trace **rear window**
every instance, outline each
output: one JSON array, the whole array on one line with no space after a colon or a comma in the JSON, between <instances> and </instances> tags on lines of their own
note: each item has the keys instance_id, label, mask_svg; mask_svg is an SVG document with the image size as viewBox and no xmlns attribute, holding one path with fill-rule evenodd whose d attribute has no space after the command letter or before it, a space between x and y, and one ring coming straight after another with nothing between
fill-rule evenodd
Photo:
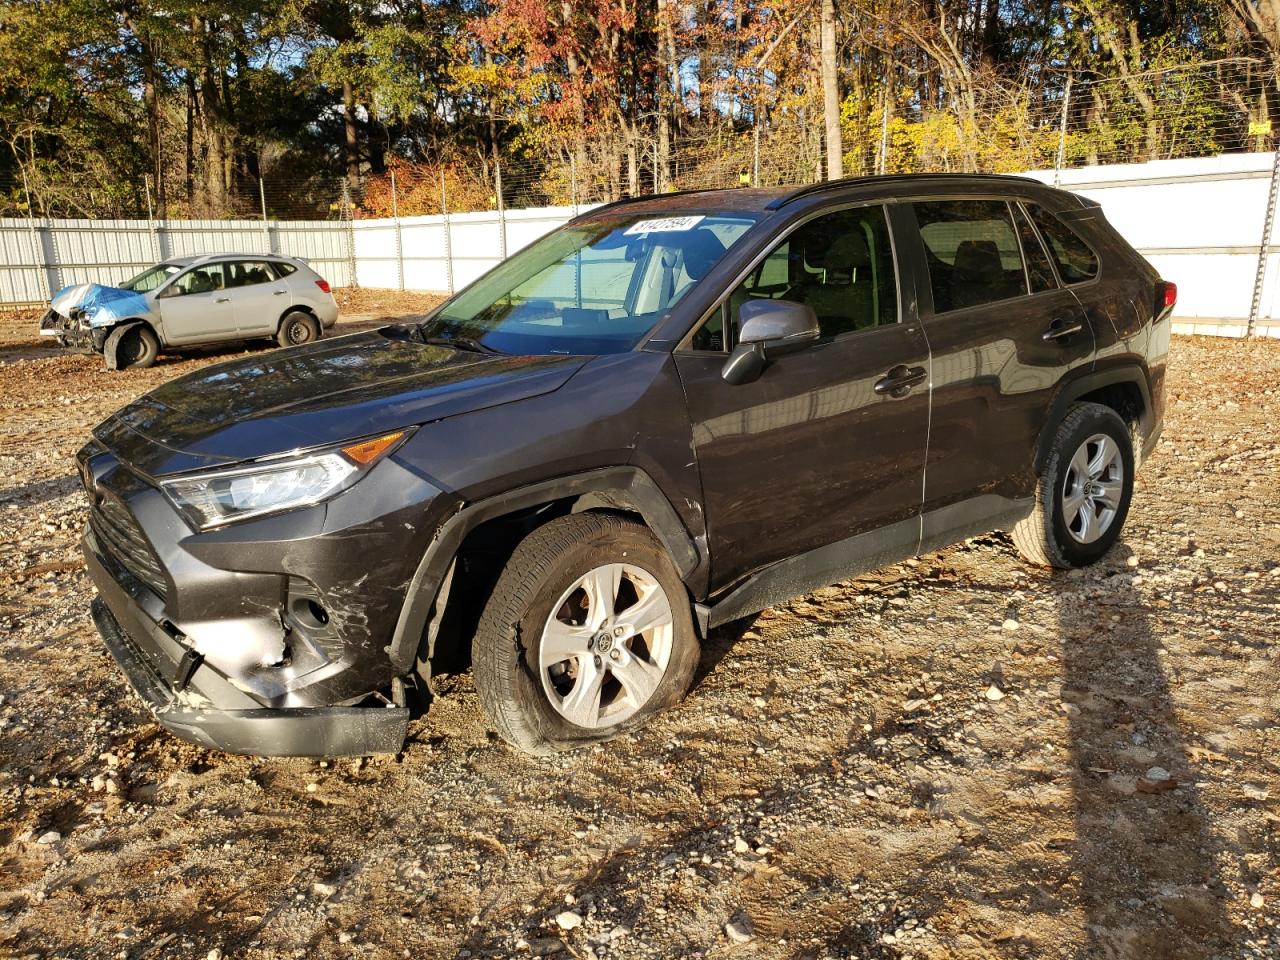
<instances>
[{"instance_id":1,"label":"rear window","mask_svg":"<svg viewBox=\"0 0 1280 960\"><path fill-rule=\"evenodd\" d=\"M1058 218L1034 204L1028 204L1028 212L1045 239L1063 282L1067 284L1079 283L1096 278L1098 271L1098 258L1085 241Z\"/></svg>"},{"instance_id":2,"label":"rear window","mask_svg":"<svg viewBox=\"0 0 1280 960\"><path fill-rule=\"evenodd\" d=\"M935 313L967 308L1027 294L1027 281L1018 238L1007 202L1000 200L955 200L917 203L913 205L926 253Z\"/></svg>"}]
</instances>

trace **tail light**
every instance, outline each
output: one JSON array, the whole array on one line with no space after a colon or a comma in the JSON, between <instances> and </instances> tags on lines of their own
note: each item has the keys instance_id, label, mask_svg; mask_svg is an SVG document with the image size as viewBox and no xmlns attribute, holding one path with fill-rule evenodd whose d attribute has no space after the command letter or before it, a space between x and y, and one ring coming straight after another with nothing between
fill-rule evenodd
<instances>
[{"instance_id":1,"label":"tail light","mask_svg":"<svg viewBox=\"0 0 1280 960\"><path fill-rule=\"evenodd\" d=\"M1162 280L1156 284L1155 296L1156 318L1162 318L1170 314L1177 301L1177 287L1175 283Z\"/></svg>"},{"instance_id":2,"label":"tail light","mask_svg":"<svg viewBox=\"0 0 1280 960\"><path fill-rule=\"evenodd\" d=\"M316 286L320 288L323 292L327 294L331 293L331 288L329 283L324 279L322 278L315 281Z\"/></svg>"}]
</instances>

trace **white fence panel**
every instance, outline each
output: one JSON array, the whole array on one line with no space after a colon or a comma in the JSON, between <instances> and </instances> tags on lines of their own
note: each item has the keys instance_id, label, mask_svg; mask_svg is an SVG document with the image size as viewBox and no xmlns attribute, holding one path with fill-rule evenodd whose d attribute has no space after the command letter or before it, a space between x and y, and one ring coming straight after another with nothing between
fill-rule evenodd
<instances>
[{"instance_id":1,"label":"white fence panel","mask_svg":"<svg viewBox=\"0 0 1280 960\"><path fill-rule=\"evenodd\" d=\"M1179 295L1175 316L1182 331L1244 333L1250 312L1274 154L1268 152L1062 170L1060 186L1100 202L1109 222L1167 278L1177 284ZM1267 278L1259 311L1259 321L1280 321L1280 249L1274 242L1268 248ZM1054 171L1036 171L1029 175L1052 184Z\"/></svg>"},{"instance_id":2,"label":"white fence panel","mask_svg":"<svg viewBox=\"0 0 1280 960\"><path fill-rule=\"evenodd\" d=\"M124 221L0 219L0 304L41 302L62 286L85 281L117 283L161 258L215 252L275 252L305 258L333 284L441 292L460 289L508 256L570 219L574 211L568 206L406 218L339 221ZM1199 332L1241 332L1249 316L1274 154L1257 153L1063 170L1058 176L1061 186L1098 200L1115 227L1180 289L1176 319ZM1270 244L1259 318L1280 334L1280 245ZM1029 175L1053 183L1054 171L1034 171Z\"/></svg>"}]
</instances>

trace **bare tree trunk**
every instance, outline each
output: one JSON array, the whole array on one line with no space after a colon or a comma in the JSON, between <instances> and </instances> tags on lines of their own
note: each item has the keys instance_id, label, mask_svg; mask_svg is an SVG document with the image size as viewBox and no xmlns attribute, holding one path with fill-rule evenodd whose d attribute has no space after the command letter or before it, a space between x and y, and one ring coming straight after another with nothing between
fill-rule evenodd
<instances>
[{"instance_id":1,"label":"bare tree trunk","mask_svg":"<svg viewBox=\"0 0 1280 960\"><path fill-rule=\"evenodd\" d=\"M161 115L156 84L157 75L155 53L149 34L131 22L130 27L138 39L143 59L143 98L148 127L148 136L152 178L155 184L157 217L161 219L166 218L166 193L161 145Z\"/></svg>"},{"instance_id":2,"label":"bare tree trunk","mask_svg":"<svg viewBox=\"0 0 1280 960\"><path fill-rule=\"evenodd\" d=\"M838 84L836 38L836 24L834 0L821 0L820 22L821 26L821 67L827 162L827 179L834 180L843 177L843 146L840 125L840 100Z\"/></svg>"},{"instance_id":3,"label":"bare tree trunk","mask_svg":"<svg viewBox=\"0 0 1280 960\"><path fill-rule=\"evenodd\" d=\"M355 189L358 185L360 171L358 145L358 132L355 113L356 103L353 84L348 80L344 80L342 90L344 113L344 149L343 153L347 179L351 188Z\"/></svg>"}]
</instances>

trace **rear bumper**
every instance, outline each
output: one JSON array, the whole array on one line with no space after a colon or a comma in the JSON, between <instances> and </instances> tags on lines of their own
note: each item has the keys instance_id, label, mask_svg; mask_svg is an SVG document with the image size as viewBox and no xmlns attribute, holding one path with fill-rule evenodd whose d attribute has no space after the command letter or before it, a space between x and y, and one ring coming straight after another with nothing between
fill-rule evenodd
<instances>
[{"instance_id":1,"label":"rear bumper","mask_svg":"<svg viewBox=\"0 0 1280 960\"><path fill-rule=\"evenodd\" d=\"M92 618L106 646L149 711L161 725L179 737L200 745L237 754L322 757L395 753L402 747L410 714L406 707L311 707L265 708L216 672L192 660L180 637L152 619L139 601L146 595L140 584L128 589L105 567L90 533L83 544L88 571L100 593L91 606Z\"/></svg>"}]
</instances>

